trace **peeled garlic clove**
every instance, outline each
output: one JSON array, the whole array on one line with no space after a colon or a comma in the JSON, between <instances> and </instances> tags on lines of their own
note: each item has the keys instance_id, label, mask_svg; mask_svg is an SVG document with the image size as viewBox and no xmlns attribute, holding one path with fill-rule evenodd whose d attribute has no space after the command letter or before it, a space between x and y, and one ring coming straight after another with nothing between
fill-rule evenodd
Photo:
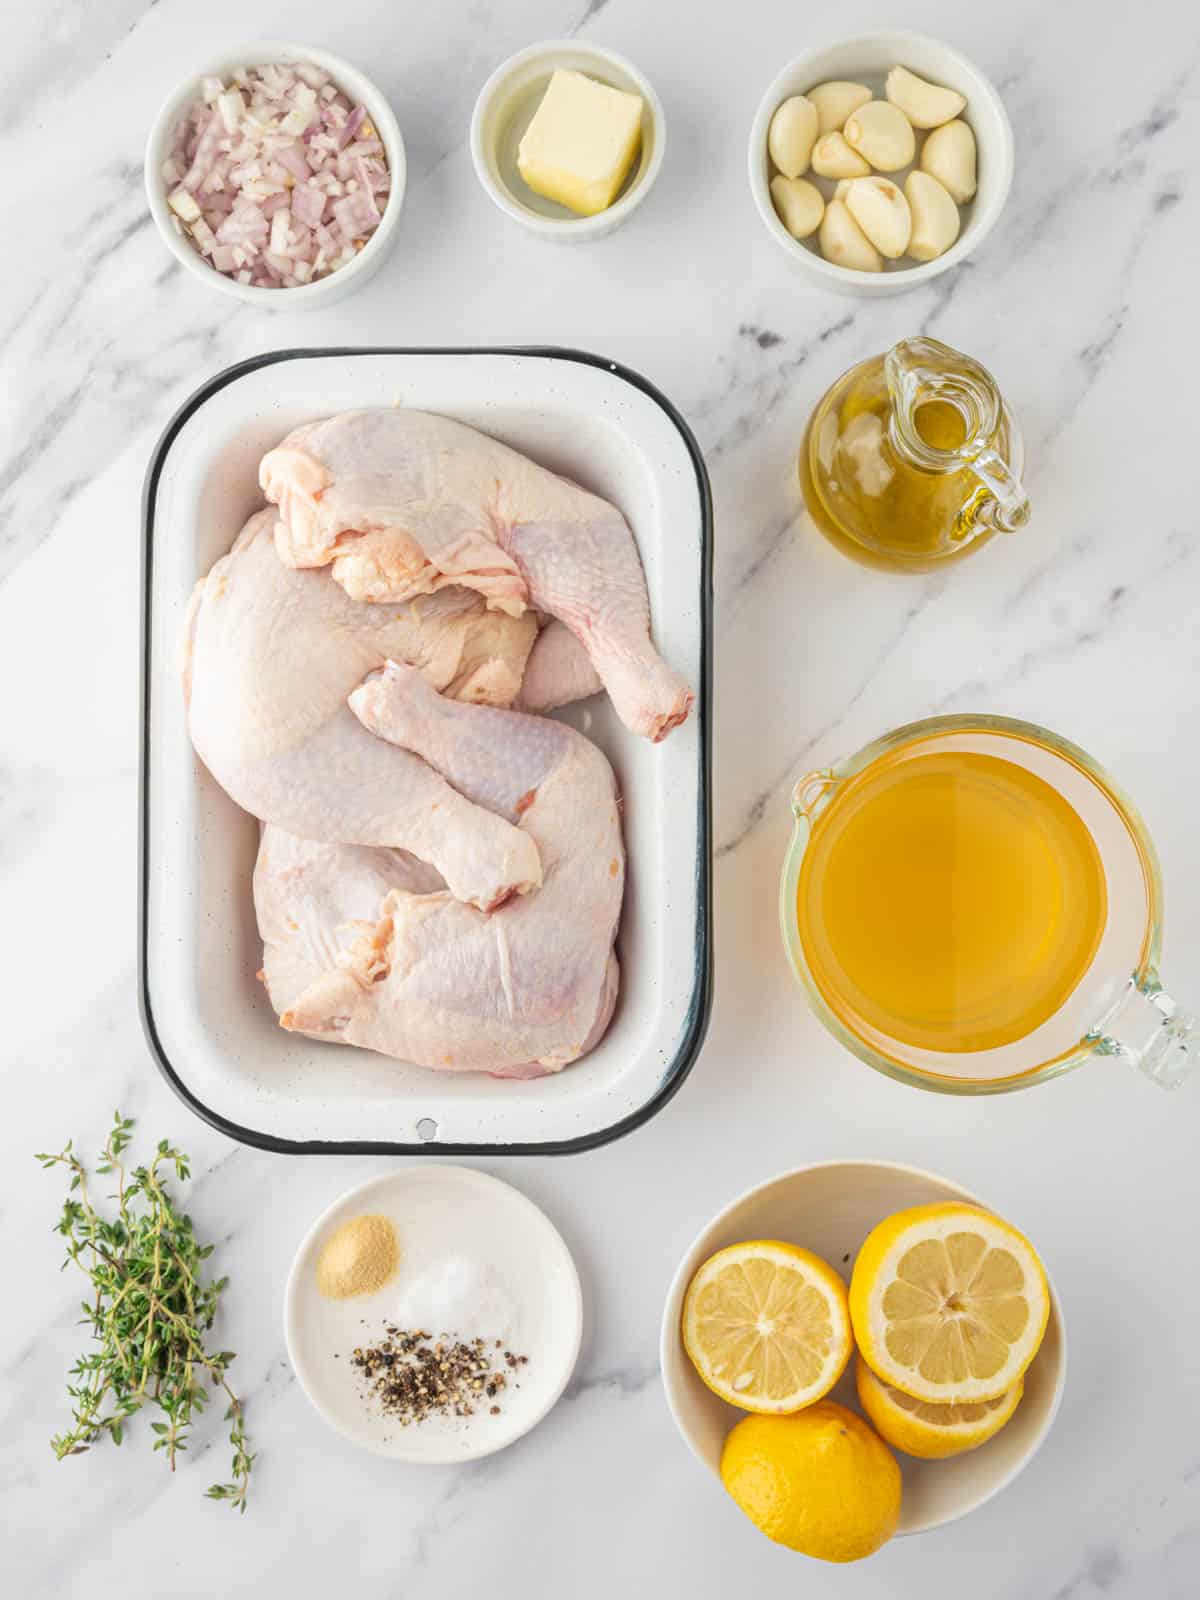
<instances>
[{"instance_id":1,"label":"peeled garlic clove","mask_svg":"<svg viewBox=\"0 0 1200 1600\"><path fill-rule=\"evenodd\" d=\"M887 76L885 90L887 100L899 108L915 128L925 130L937 127L958 117L966 105L966 98L956 91L929 83L901 66L894 66Z\"/></svg>"},{"instance_id":2,"label":"peeled garlic clove","mask_svg":"<svg viewBox=\"0 0 1200 1600\"><path fill-rule=\"evenodd\" d=\"M831 263L850 269L871 272L882 272L882 258L853 217L845 204L835 200L826 207L820 228L819 241L822 256Z\"/></svg>"},{"instance_id":3,"label":"peeled garlic clove","mask_svg":"<svg viewBox=\"0 0 1200 1600\"><path fill-rule=\"evenodd\" d=\"M797 95L785 100L776 110L771 120L768 135L768 151L772 161L782 174L789 178L797 178L807 170L812 149L818 133L818 115L815 107L805 96Z\"/></svg>"},{"instance_id":4,"label":"peeled garlic clove","mask_svg":"<svg viewBox=\"0 0 1200 1600\"><path fill-rule=\"evenodd\" d=\"M912 228L912 219L908 201L902 191L890 179L874 176L855 180L850 185L844 204L872 245L885 257L896 260L907 251Z\"/></svg>"},{"instance_id":5,"label":"peeled garlic clove","mask_svg":"<svg viewBox=\"0 0 1200 1600\"><path fill-rule=\"evenodd\" d=\"M944 253L956 241L960 228L960 215L953 198L939 181L924 171L913 170L905 181L905 192L912 218L912 230L907 253L919 261L932 260Z\"/></svg>"},{"instance_id":6,"label":"peeled garlic clove","mask_svg":"<svg viewBox=\"0 0 1200 1600\"><path fill-rule=\"evenodd\" d=\"M870 171L869 163L851 148L841 132L832 132L819 139L812 149L811 160L813 171L822 177L843 179L867 176Z\"/></svg>"},{"instance_id":7,"label":"peeled garlic clove","mask_svg":"<svg viewBox=\"0 0 1200 1600\"><path fill-rule=\"evenodd\" d=\"M787 231L796 239L808 238L819 227L824 211L824 200L819 190L810 182L802 178L793 179L777 174L771 181L770 189L776 212Z\"/></svg>"},{"instance_id":8,"label":"peeled garlic clove","mask_svg":"<svg viewBox=\"0 0 1200 1600\"><path fill-rule=\"evenodd\" d=\"M851 186L855 179L843 178L837 182L832 199L844 202L847 194Z\"/></svg>"},{"instance_id":9,"label":"peeled garlic clove","mask_svg":"<svg viewBox=\"0 0 1200 1600\"><path fill-rule=\"evenodd\" d=\"M901 110L887 101L872 100L860 108L848 119L843 130L846 142L876 170L887 172L898 170L912 162L915 152L915 137L912 125Z\"/></svg>"},{"instance_id":10,"label":"peeled garlic clove","mask_svg":"<svg viewBox=\"0 0 1200 1600\"><path fill-rule=\"evenodd\" d=\"M871 91L862 84L844 81L831 81L823 83L808 91L806 96L817 109L819 135L841 130L849 116L872 98Z\"/></svg>"},{"instance_id":11,"label":"peeled garlic clove","mask_svg":"<svg viewBox=\"0 0 1200 1600\"><path fill-rule=\"evenodd\" d=\"M958 205L965 204L976 193L976 142L970 126L962 120L955 120L935 129L928 135L921 153L920 168L938 181Z\"/></svg>"}]
</instances>

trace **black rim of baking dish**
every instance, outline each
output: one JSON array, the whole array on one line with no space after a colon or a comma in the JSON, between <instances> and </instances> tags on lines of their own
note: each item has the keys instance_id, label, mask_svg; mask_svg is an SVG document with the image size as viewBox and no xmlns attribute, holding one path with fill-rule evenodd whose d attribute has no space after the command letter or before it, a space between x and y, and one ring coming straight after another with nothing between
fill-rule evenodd
<instances>
[{"instance_id":1,"label":"black rim of baking dish","mask_svg":"<svg viewBox=\"0 0 1200 1600\"><path fill-rule=\"evenodd\" d=\"M712 552L713 514L710 482L700 448L684 417L653 383L627 366L583 351L557 346L422 347L301 347L266 353L229 366L197 389L169 421L152 452L143 488L141 694L139 773L138 1000L143 1030L153 1058L167 1083L194 1113L229 1138L254 1147L287 1154L348 1154L446 1157L569 1154L598 1148L640 1127L664 1107L687 1078L704 1042L712 1007L713 957L711 890L711 804ZM655 1093L638 1109L609 1126L572 1139L503 1143L451 1143L433 1139L412 1144L386 1140L291 1140L243 1126L207 1106L189 1088L165 1052L155 1023L148 982L149 791L148 782L151 685L150 657L154 515L159 480L171 445L188 420L212 395L249 373L287 361L384 355L534 357L568 361L604 370L646 394L667 415L685 444L693 463L701 507L700 674L695 715L699 725L700 765L694 982L681 1042Z\"/></svg>"}]
</instances>

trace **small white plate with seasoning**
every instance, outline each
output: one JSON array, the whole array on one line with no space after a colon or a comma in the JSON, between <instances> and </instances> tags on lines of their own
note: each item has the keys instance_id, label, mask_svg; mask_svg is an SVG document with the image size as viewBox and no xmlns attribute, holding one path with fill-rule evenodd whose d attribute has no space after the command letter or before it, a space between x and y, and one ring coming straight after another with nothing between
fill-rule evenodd
<instances>
[{"instance_id":1,"label":"small white plate with seasoning","mask_svg":"<svg viewBox=\"0 0 1200 1600\"><path fill-rule=\"evenodd\" d=\"M582 1292L574 1260L557 1230L534 1204L507 1183L469 1168L422 1165L375 1178L347 1192L318 1218L298 1249L285 1290L285 1336L292 1365L303 1391L326 1422L351 1441L377 1454L414 1463L449 1464L477 1459L509 1446L543 1419L562 1395L576 1364L582 1336ZM428 1410L407 1370L430 1366L447 1389L444 1401ZM382 1350L369 1375L355 1354ZM394 1262L389 1273L389 1226L394 1239Z\"/></svg>"}]
</instances>

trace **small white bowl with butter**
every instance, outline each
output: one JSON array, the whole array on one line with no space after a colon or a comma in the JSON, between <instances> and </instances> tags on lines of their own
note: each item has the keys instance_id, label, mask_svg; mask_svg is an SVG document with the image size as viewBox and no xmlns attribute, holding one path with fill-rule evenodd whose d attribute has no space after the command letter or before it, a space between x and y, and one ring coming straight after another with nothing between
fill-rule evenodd
<instances>
[{"instance_id":1,"label":"small white bowl with butter","mask_svg":"<svg viewBox=\"0 0 1200 1600\"><path fill-rule=\"evenodd\" d=\"M488 78L475 104L470 133L471 155L482 187L499 209L534 233L563 242L579 242L607 235L629 217L644 200L658 177L665 150L665 120L661 102L647 79L629 62L612 51L570 40L537 43L508 59ZM627 161L636 108L631 108L629 96L641 98L640 130L631 164ZM616 191L610 203L588 215L582 208L600 204L611 189ZM570 206L552 195L555 190L572 197Z\"/></svg>"}]
</instances>

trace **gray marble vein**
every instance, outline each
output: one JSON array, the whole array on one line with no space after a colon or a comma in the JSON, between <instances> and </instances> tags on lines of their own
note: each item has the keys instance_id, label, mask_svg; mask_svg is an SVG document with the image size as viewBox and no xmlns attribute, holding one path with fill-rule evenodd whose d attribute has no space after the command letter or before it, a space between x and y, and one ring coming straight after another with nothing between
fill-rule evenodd
<instances>
[{"instance_id":1,"label":"gray marble vein","mask_svg":"<svg viewBox=\"0 0 1200 1600\"><path fill-rule=\"evenodd\" d=\"M878 7L855 0L822 17L777 0L735 10L667 0L452 0L427 8L313 0L49 0L9 11L0 68L0 160L16 243L0 272L0 904L4 911L0 1227L6 1247L0 1347L0 1593L110 1600L136 1595L462 1600L658 1594L700 1600L795 1590L814 1600L1192 1600L1200 1591L1200 1466L1195 1441L1195 1220L1200 1208L1193 1097L1169 1098L1115 1070L980 1104L906 1092L847 1059L806 1010L778 943L775 899L792 782L900 724L941 709L998 711L1044 723L1099 755L1150 820L1168 889L1163 976L1185 986L1200 967L1200 858L1197 853L1200 525L1194 503L1200 15L1181 0L972 8L914 0L896 22L949 40L992 75L1015 125L1016 181L995 233L963 268L895 300L834 299L797 277L757 220L746 184L746 137L759 98L784 61L823 39L879 26ZM276 347L339 344L556 343L590 348L647 374L689 417L707 457L714 489L717 999L704 1056L676 1100L638 1134L583 1157L485 1163L542 1203L578 1252L589 1313L585 1354L561 1405L513 1449L468 1467L427 1472L368 1457L325 1428L287 1364L280 1305L290 1258L316 1214L387 1161L277 1156L232 1144L188 1113L156 1072L136 1019L138 497L152 443L184 397L228 364ZM991 1198L1039 1242L1065 1305L1072 1353L1063 1410L1040 1454L999 1497L967 1518L843 1571L788 1556L749 1529L675 1431L658 1376L658 1316L678 1255L713 1211L772 1172L840 1155L885 1156L945 1171ZM155 237L142 192L143 140L163 97L204 59L243 38L272 35L321 44L369 70L395 105L409 150L409 189L393 259L367 289L320 315L243 311L185 275ZM58 1271L60 1183L30 1158L73 1135L84 1150L100 1145L115 1104L193 1155L189 1208L232 1278L219 1336L233 1350L259 1463L252 1509L239 1520L201 1494L225 1458L218 1417L206 1418L191 1458L170 1476L136 1423L125 1445L56 1464L47 1442L66 1417L65 1377L79 1348L78 1285ZM941 576L902 580L855 567L824 542L803 512L795 461L810 410L843 370L919 330L967 350L994 371L1024 433L1032 524ZM652 78L667 110L668 150L658 190L626 228L578 251L548 247L494 211L471 170L467 128L478 87L501 60L532 40L578 34L626 54Z\"/></svg>"}]
</instances>

